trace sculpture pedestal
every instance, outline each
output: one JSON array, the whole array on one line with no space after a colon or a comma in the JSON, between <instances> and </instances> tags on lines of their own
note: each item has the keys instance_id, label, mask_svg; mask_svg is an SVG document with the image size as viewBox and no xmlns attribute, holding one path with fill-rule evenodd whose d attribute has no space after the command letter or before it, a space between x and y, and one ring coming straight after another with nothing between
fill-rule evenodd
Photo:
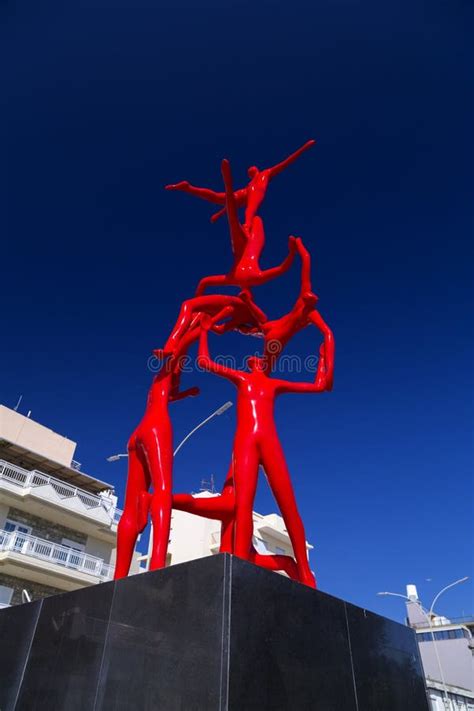
<instances>
[{"instance_id":1,"label":"sculpture pedestal","mask_svg":"<svg viewBox=\"0 0 474 711\"><path fill-rule=\"evenodd\" d=\"M425 690L416 642L412 630L326 594L311 589L228 555L219 555L53 597L0 611L0 710L61 711L143 711L287 711L428 711Z\"/></svg>"}]
</instances>

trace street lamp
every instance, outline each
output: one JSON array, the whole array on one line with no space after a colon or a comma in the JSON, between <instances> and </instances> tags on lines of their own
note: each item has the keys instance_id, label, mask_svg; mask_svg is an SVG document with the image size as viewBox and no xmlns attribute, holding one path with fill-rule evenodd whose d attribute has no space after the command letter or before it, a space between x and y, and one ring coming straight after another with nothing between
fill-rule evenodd
<instances>
[{"instance_id":1,"label":"street lamp","mask_svg":"<svg viewBox=\"0 0 474 711\"><path fill-rule=\"evenodd\" d=\"M173 458L188 439L199 429L212 419L217 416L221 415L226 411L233 405L232 401L228 401L220 407L203 420L188 433L177 446L173 453ZM117 461L122 458L127 458L129 453L120 453L118 454L112 455L106 458L106 461L111 462Z\"/></svg>"},{"instance_id":2,"label":"street lamp","mask_svg":"<svg viewBox=\"0 0 474 711\"><path fill-rule=\"evenodd\" d=\"M122 458L126 458L128 457L128 453L120 453L118 454L112 455L108 457L107 457L106 461L111 462L117 461Z\"/></svg>"},{"instance_id":3,"label":"street lamp","mask_svg":"<svg viewBox=\"0 0 474 711\"><path fill-rule=\"evenodd\" d=\"M453 582L441 589L434 598L431 604L429 611L426 611L420 603L419 606L422 613L427 620L431 635L436 657L442 684L444 690L445 704L446 708L450 710L451 706L448 694L445 680L440 658L432 624L432 619L434 608L434 606L441 595L447 590L455 586L468 580L469 576L466 576ZM383 592L378 592L377 595L382 596L391 596L400 597L407 601L412 602L411 598L402 594L385 591Z\"/></svg>"}]
</instances>

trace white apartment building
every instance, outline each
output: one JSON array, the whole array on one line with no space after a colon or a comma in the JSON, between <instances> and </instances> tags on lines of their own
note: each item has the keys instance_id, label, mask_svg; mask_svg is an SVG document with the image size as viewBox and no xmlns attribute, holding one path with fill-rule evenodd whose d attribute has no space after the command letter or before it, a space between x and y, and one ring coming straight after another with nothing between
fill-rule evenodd
<instances>
[{"instance_id":1,"label":"white apartment building","mask_svg":"<svg viewBox=\"0 0 474 711\"><path fill-rule=\"evenodd\" d=\"M434 613L430 616L424 609L419 599L415 585L407 585L407 624L415 630L426 681L428 696L432 711L474 711L474 641L473 637L474 621L473 617L457 620L452 620Z\"/></svg>"},{"instance_id":2,"label":"white apartment building","mask_svg":"<svg viewBox=\"0 0 474 711\"><path fill-rule=\"evenodd\" d=\"M82 472L78 463L73 460L76 443L12 409L0 405L0 606L6 606L98 583L112 578L115 559L117 525L121 514L111 485ZM138 572L139 563L134 559L132 572Z\"/></svg>"},{"instance_id":3,"label":"white apartment building","mask_svg":"<svg viewBox=\"0 0 474 711\"><path fill-rule=\"evenodd\" d=\"M168 550L168 565L184 562L218 553L220 545L220 521L212 520L177 510L173 510L171 523L170 540ZM254 529L253 545L259 554L277 554L293 556L293 549L282 517L274 513L265 516L254 511L253 515ZM198 497L211 497L217 495L207 490L194 495ZM307 543L308 555L313 546Z\"/></svg>"}]
</instances>

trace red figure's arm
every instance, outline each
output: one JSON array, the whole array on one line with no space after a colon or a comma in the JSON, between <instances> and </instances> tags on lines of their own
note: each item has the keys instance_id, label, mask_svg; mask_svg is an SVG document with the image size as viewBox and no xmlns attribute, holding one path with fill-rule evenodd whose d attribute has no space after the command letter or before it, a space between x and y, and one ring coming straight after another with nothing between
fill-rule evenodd
<instances>
[{"instance_id":1,"label":"red figure's arm","mask_svg":"<svg viewBox=\"0 0 474 711\"><path fill-rule=\"evenodd\" d=\"M325 360L324 349L324 343L320 348L320 354L317 371L314 382L310 383L306 382L301 383L281 380L275 381L276 389L277 394L288 393L311 393L322 392L326 390Z\"/></svg>"},{"instance_id":2,"label":"red figure's arm","mask_svg":"<svg viewBox=\"0 0 474 711\"><path fill-rule=\"evenodd\" d=\"M225 377L233 382L239 382L242 378L242 373L217 363L211 359L208 346L208 332L211 325L211 320L207 317L203 316L201 324L202 327L200 335L198 355L198 364L206 370Z\"/></svg>"},{"instance_id":3,"label":"red figure's arm","mask_svg":"<svg viewBox=\"0 0 474 711\"><path fill-rule=\"evenodd\" d=\"M175 402L184 399L188 397L193 397L199 395L200 391L199 387L192 387L180 392L173 390L170 391L169 402Z\"/></svg>"},{"instance_id":4,"label":"red figure's arm","mask_svg":"<svg viewBox=\"0 0 474 711\"><path fill-rule=\"evenodd\" d=\"M238 190L234 192L234 197L238 207L241 207L245 205L247 200L247 192L246 188ZM211 223L214 223L227 212L225 207L220 210L212 215L210 219Z\"/></svg>"},{"instance_id":5,"label":"red figure's arm","mask_svg":"<svg viewBox=\"0 0 474 711\"><path fill-rule=\"evenodd\" d=\"M226 197L224 192L218 192L210 189L194 186L187 181L182 181L176 184L170 184L165 186L165 190L181 191L198 197L214 204L225 205Z\"/></svg>"},{"instance_id":6,"label":"red figure's arm","mask_svg":"<svg viewBox=\"0 0 474 711\"><path fill-rule=\"evenodd\" d=\"M251 316L258 324L262 324L268 322L268 318L266 314L260 309L254 301L251 293L249 289L242 291L238 296L244 301L247 306Z\"/></svg>"},{"instance_id":7,"label":"red figure's arm","mask_svg":"<svg viewBox=\"0 0 474 711\"><path fill-rule=\"evenodd\" d=\"M225 207L220 210L212 215L210 219L211 223L214 223L227 212Z\"/></svg>"},{"instance_id":8,"label":"red figure's arm","mask_svg":"<svg viewBox=\"0 0 474 711\"><path fill-rule=\"evenodd\" d=\"M311 274L311 257L301 238L297 237L295 242L297 250L301 260L300 292L301 297L312 295ZM316 303L316 296L315 301Z\"/></svg>"},{"instance_id":9,"label":"red figure's arm","mask_svg":"<svg viewBox=\"0 0 474 711\"><path fill-rule=\"evenodd\" d=\"M329 326L327 325L318 311L315 310L310 313L309 319L321 332L323 334L324 342L324 353L326 374L326 389L331 391L333 387L334 373L335 349L335 343L333 333Z\"/></svg>"},{"instance_id":10,"label":"red figure's arm","mask_svg":"<svg viewBox=\"0 0 474 711\"><path fill-rule=\"evenodd\" d=\"M315 140L309 140L302 146L284 160L283 161L268 169L270 179L274 177L280 173L296 160L300 155L306 151L315 144Z\"/></svg>"}]
</instances>

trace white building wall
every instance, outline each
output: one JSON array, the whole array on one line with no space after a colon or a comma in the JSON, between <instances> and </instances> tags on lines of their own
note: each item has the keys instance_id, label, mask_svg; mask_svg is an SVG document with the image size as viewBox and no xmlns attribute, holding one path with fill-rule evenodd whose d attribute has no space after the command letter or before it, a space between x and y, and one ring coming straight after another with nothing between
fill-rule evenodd
<instances>
[{"instance_id":1,"label":"white building wall","mask_svg":"<svg viewBox=\"0 0 474 711\"><path fill-rule=\"evenodd\" d=\"M88 536L86 541L85 548L85 553L103 559L107 563L111 563L112 553L115 547L115 543L108 543L102 540L95 538L91 536Z\"/></svg>"},{"instance_id":2,"label":"white building wall","mask_svg":"<svg viewBox=\"0 0 474 711\"><path fill-rule=\"evenodd\" d=\"M168 549L168 553L171 557L171 564L180 563L208 556L216 552L212 547L220 538L220 522L208 519L181 511L173 511L171 523L170 541Z\"/></svg>"}]
</instances>

